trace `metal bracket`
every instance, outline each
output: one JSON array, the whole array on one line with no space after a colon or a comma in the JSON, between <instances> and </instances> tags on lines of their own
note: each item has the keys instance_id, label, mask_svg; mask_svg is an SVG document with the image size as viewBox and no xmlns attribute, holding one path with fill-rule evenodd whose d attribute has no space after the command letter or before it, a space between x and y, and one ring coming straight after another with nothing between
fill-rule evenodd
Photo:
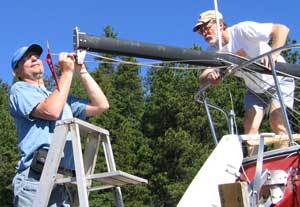
<instances>
[{"instance_id":1,"label":"metal bracket","mask_svg":"<svg viewBox=\"0 0 300 207\"><path fill-rule=\"evenodd\" d=\"M276 185L281 184L285 185L287 183L288 175L284 170L272 170L271 172L270 170L270 175L268 181L267 179L266 185Z\"/></svg>"},{"instance_id":2,"label":"metal bracket","mask_svg":"<svg viewBox=\"0 0 300 207\"><path fill-rule=\"evenodd\" d=\"M77 63L79 64L83 64L85 59L86 54L86 50L80 49L79 48L79 28L76 26L73 31L73 47L75 52L76 50L77 59Z\"/></svg>"},{"instance_id":3,"label":"metal bracket","mask_svg":"<svg viewBox=\"0 0 300 207\"><path fill-rule=\"evenodd\" d=\"M270 197L273 204L275 204L279 202L283 197L284 193L284 187L287 182L288 176L287 172L286 172L283 170L272 170L274 171L270 171L270 175L268 181L267 179L266 185L270 185Z\"/></svg>"},{"instance_id":4,"label":"metal bracket","mask_svg":"<svg viewBox=\"0 0 300 207\"><path fill-rule=\"evenodd\" d=\"M250 185L250 193L251 191L250 199L251 207L257 206L257 204L259 200L259 196L262 185L265 183L268 177L268 171L266 171L263 173L262 174L263 162L264 143L264 136L262 135L260 135L259 145L257 157L256 167L256 171L255 176L253 180Z\"/></svg>"},{"instance_id":5,"label":"metal bracket","mask_svg":"<svg viewBox=\"0 0 300 207\"><path fill-rule=\"evenodd\" d=\"M76 53L77 55L77 63L79 64L83 64L85 59L86 54L86 50L77 49Z\"/></svg>"}]
</instances>

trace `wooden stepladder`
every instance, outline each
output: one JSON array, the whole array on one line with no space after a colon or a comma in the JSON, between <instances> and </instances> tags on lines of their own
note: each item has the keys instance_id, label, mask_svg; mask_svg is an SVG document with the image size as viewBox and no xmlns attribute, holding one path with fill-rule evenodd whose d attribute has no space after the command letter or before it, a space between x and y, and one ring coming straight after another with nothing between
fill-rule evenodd
<instances>
[{"instance_id":1,"label":"wooden stepladder","mask_svg":"<svg viewBox=\"0 0 300 207\"><path fill-rule=\"evenodd\" d=\"M68 184L77 190L77 195L72 206L88 207L89 205L88 196L89 192L111 188L114 190L115 202L117 207L124 207L120 186L131 184L132 185L147 183L148 180L117 170L113 154L108 131L81 120L74 118L59 122L56 127L54 133L43 170L41 176L38 190L33 207L42 207L47 206L54 184ZM68 133L71 133L73 151L75 166L75 177L69 176L62 176L57 173L67 137ZM102 143L106 161L107 168L107 172L99 173L94 173L100 143ZM82 153L80 134L88 136L84 152ZM92 181L94 180L100 181L100 186L92 186Z\"/></svg>"}]
</instances>

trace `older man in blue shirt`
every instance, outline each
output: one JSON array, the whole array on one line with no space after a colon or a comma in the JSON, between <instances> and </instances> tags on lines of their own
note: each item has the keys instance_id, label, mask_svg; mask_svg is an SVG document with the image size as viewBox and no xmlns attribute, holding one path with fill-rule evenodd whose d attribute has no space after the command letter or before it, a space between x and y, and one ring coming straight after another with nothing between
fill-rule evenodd
<instances>
[{"instance_id":1,"label":"older man in blue shirt","mask_svg":"<svg viewBox=\"0 0 300 207\"><path fill-rule=\"evenodd\" d=\"M58 87L52 92L46 89L43 78L44 72L43 62L39 58L43 51L42 47L36 44L19 48L13 55L12 62L12 67L14 75L19 79L12 87L10 93L10 101L9 106L10 112L15 121L18 135L19 145L19 161L17 167L17 173L13 180L14 198L14 206L32 206L39 182L41 172L38 172L31 166L34 154L41 149L48 150L52 138L55 126L57 120L61 120L76 117L81 119L102 113L110 107L106 97L99 86L85 68L84 64L80 65L75 63L76 55L73 53L68 53L64 52L59 54L59 64L61 72L61 76L58 82ZM65 188L61 185L57 185L53 190L49 202L48 206L70 206L70 201ZM74 73L77 73L89 97L89 100L76 98L69 95L71 85ZM74 162L71 143L67 141L64 151L64 155L61 161L60 167L67 169L74 169Z\"/></svg>"}]
</instances>

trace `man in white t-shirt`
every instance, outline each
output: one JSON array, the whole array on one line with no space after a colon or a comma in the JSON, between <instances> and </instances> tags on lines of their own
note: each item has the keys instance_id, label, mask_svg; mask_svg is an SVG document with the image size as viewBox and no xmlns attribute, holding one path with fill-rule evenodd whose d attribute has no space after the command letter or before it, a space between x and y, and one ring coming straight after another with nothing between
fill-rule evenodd
<instances>
[{"instance_id":1,"label":"man in white t-shirt","mask_svg":"<svg viewBox=\"0 0 300 207\"><path fill-rule=\"evenodd\" d=\"M209 45L209 51L230 52L248 58L254 58L271 50L285 45L289 30L287 27L281 24L265 23L260 23L249 21L241 22L228 28L224 21L222 14L213 10L209 10L200 14L198 20L193 29L194 32L199 32L204 38ZM286 134L287 132L283 122L280 103L278 99L277 93L274 87L274 81L271 75L262 74L254 72L238 71L235 75L244 79L247 88L247 92L245 98L245 107L244 134L257 134L265 113L269 113L270 126L275 134ZM295 86L293 78L288 77L278 76L279 83L282 93L284 102L287 107L292 108L294 91ZM213 85L218 84L222 78L219 72L212 68L208 68L200 75L199 80L201 84L211 83ZM218 49L218 36L216 20L216 13L220 23L220 29L222 49ZM280 62L286 62L279 52L272 53L272 60ZM267 67L271 68L267 55L261 59L261 63ZM275 148L280 148L288 146L288 142L275 144ZM257 149L253 148L248 153L252 154L256 153ZM268 44L272 37L272 46Z\"/></svg>"}]
</instances>

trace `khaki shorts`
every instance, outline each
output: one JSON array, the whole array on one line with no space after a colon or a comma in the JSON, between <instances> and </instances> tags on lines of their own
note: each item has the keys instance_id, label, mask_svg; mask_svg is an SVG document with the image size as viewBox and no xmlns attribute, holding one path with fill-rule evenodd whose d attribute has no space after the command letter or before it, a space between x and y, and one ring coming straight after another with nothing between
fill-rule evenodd
<instances>
[{"instance_id":1,"label":"khaki shorts","mask_svg":"<svg viewBox=\"0 0 300 207\"><path fill-rule=\"evenodd\" d=\"M280 104L280 103L277 92L275 87L273 87L269 89L264 93L256 93L247 88L247 91L245 97L245 110L247 111L249 108L254 107L260 108L265 110L269 107L271 103ZM291 78L285 77L280 81L280 85L281 93L283 100L284 104L291 109L293 108L294 98L294 91L295 87L294 84L294 80Z\"/></svg>"}]
</instances>

